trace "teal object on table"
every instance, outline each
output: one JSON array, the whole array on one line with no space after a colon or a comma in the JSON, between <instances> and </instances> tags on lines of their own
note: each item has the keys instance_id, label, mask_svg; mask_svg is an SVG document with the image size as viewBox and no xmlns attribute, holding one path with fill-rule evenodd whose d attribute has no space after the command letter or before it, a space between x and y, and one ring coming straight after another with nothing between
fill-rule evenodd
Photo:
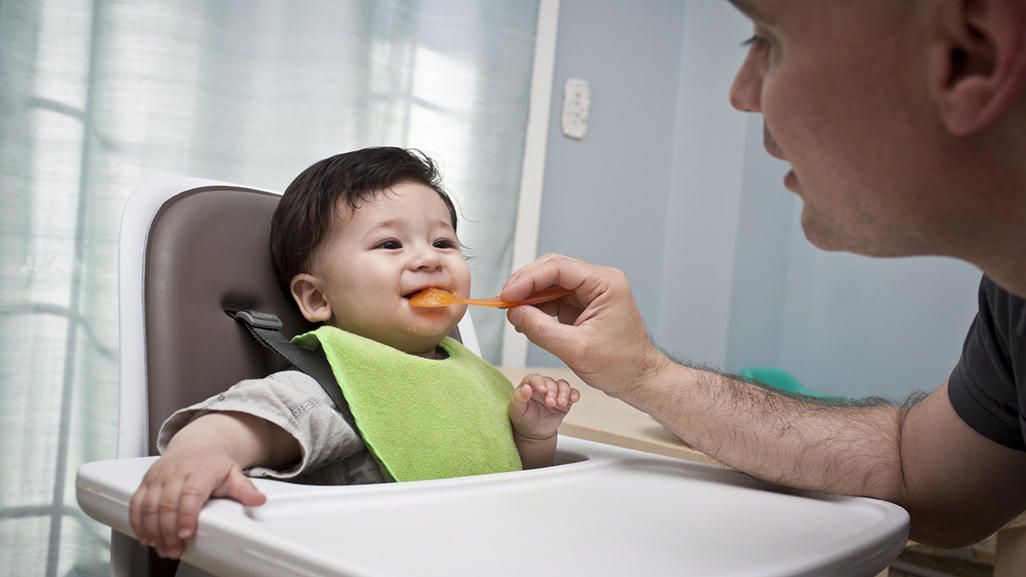
<instances>
[{"instance_id":1,"label":"teal object on table","mask_svg":"<svg viewBox=\"0 0 1026 577\"><path fill-rule=\"evenodd\" d=\"M785 370L773 367L750 367L742 370L739 374L742 378L758 382L770 388L787 393L819 398L834 398L829 395L825 395L811 390L802 385L796 378Z\"/></svg>"}]
</instances>

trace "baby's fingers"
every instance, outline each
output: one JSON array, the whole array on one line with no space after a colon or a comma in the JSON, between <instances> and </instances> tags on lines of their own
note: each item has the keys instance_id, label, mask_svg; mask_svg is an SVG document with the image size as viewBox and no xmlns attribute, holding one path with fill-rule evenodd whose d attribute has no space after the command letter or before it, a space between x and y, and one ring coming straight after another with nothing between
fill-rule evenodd
<instances>
[{"instance_id":1,"label":"baby's fingers","mask_svg":"<svg viewBox=\"0 0 1026 577\"><path fill-rule=\"evenodd\" d=\"M163 490L165 485L162 481L155 481L147 483L144 479L144 484L133 497L133 501L138 504L132 517L136 534L142 544L153 546L160 551L163 546L160 528L160 508Z\"/></svg>"},{"instance_id":2,"label":"baby's fingers","mask_svg":"<svg viewBox=\"0 0 1026 577\"><path fill-rule=\"evenodd\" d=\"M561 410L567 411L571 405L579 399L579 392L571 387L569 383L565 380L559 379L556 383L558 390L557 394L558 406Z\"/></svg>"},{"instance_id":3,"label":"baby's fingers","mask_svg":"<svg viewBox=\"0 0 1026 577\"><path fill-rule=\"evenodd\" d=\"M510 416L515 418L523 415L528 409L528 404L532 396L533 391L529 384L522 384L515 388L512 396L509 409Z\"/></svg>"},{"instance_id":4,"label":"baby's fingers","mask_svg":"<svg viewBox=\"0 0 1026 577\"><path fill-rule=\"evenodd\" d=\"M527 385L532 387L532 391L535 387L544 385L545 377L539 374L532 373L524 376L521 382L521 386Z\"/></svg>"},{"instance_id":5,"label":"baby's fingers","mask_svg":"<svg viewBox=\"0 0 1026 577\"><path fill-rule=\"evenodd\" d=\"M533 392L534 399L539 403L549 407L555 407L557 403L558 384L551 378L536 374L532 374L527 376L523 379L523 383L529 385Z\"/></svg>"},{"instance_id":6,"label":"baby's fingers","mask_svg":"<svg viewBox=\"0 0 1026 577\"><path fill-rule=\"evenodd\" d=\"M191 538L195 533L198 515L204 504L208 501L213 490L214 480L208 475L200 473L194 473L187 477L182 488L179 502L176 534L177 538L184 540Z\"/></svg>"},{"instance_id":7,"label":"baby's fingers","mask_svg":"<svg viewBox=\"0 0 1026 577\"><path fill-rule=\"evenodd\" d=\"M173 558L177 558L181 554L184 544L178 536L178 525L180 498L183 484L183 480L179 478L173 478L164 485L159 501L158 510L159 535L155 544L159 554Z\"/></svg>"},{"instance_id":8,"label":"baby's fingers","mask_svg":"<svg viewBox=\"0 0 1026 577\"><path fill-rule=\"evenodd\" d=\"M266 496L258 490L244 474L238 464L233 464L223 479L205 472L197 472L189 475L183 486L179 503L177 537L183 540L188 539L195 535L199 512L212 496L232 498L246 506L259 506L266 502Z\"/></svg>"},{"instance_id":9,"label":"baby's fingers","mask_svg":"<svg viewBox=\"0 0 1026 577\"><path fill-rule=\"evenodd\" d=\"M558 382L548 377L544 377L544 386L543 391L538 391L544 396L540 401L550 408L559 408L559 390L560 388Z\"/></svg>"},{"instance_id":10,"label":"baby's fingers","mask_svg":"<svg viewBox=\"0 0 1026 577\"><path fill-rule=\"evenodd\" d=\"M237 501L246 506L250 507L262 505L266 502L266 496L260 491L255 486L249 478L245 476L238 464L233 464L224 483L214 492L215 496L222 497L227 497Z\"/></svg>"},{"instance_id":11,"label":"baby's fingers","mask_svg":"<svg viewBox=\"0 0 1026 577\"><path fill-rule=\"evenodd\" d=\"M133 532L141 544L145 546L149 545L151 538L146 532L143 522L143 515L142 511L144 502L151 489L146 484L142 484L135 492L130 500L130 523Z\"/></svg>"}]
</instances>

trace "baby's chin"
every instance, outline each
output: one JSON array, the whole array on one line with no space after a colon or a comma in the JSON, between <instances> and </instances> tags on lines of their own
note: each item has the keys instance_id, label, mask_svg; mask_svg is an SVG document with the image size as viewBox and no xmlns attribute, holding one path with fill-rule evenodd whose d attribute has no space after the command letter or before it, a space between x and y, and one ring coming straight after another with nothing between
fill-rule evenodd
<instances>
[{"instance_id":1,"label":"baby's chin","mask_svg":"<svg viewBox=\"0 0 1026 577\"><path fill-rule=\"evenodd\" d=\"M390 346L408 354L432 358L437 358L440 351L439 346L444 337L440 338L413 342L407 342L391 344Z\"/></svg>"},{"instance_id":2,"label":"baby's chin","mask_svg":"<svg viewBox=\"0 0 1026 577\"><path fill-rule=\"evenodd\" d=\"M414 309L417 313L411 317L407 317L400 332L407 337L417 339L427 339L434 338L439 341L451 333L466 314L466 306L464 305L462 310L457 310L456 306L440 308L428 308Z\"/></svg>"},{"instance_id":3,"label":"baby's chin","mask_svg":"<svg viewBox=\"0 0 1026 577\"><path fill-rule=\"evenodd\" d=\"M426 331L421 327L409 327L401 334L389 339L374 339L407 353L424 356L434 353L443 339L451 333L454 324L444 331L438 330Z\"/></svg>"}]
</instances>

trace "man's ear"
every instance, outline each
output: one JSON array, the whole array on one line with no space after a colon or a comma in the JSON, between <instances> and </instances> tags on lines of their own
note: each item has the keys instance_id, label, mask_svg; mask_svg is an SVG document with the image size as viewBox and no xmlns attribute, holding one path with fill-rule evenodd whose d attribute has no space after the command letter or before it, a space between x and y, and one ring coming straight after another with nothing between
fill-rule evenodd
<instances>
[{"instance_id":1,"label":"man's ear","mask_svg":"<svg viewBox=\"0 0 1026 577\"><path fill-rule=\"evenodd\" d=\"M930 56L930 76L931 90L944 124L952 134L962 136L970 134L987 126L1023 97L1023 86L1026 79L1026 3L1019 0L942 0L938 3L940 10L933 23L935 27Z\"/></svg>"},{"instance_id":2,"label":"man's ear","mask_svg":"<svg viewBox=\"0 0 1026 577\"><path fill-rule=\"evenodd\" d=\"M332 309L321 288L320 280L315 276L305 273L301 273L294 276L290 282L290 291L302 314L309 321L315 323L326 322L332 318Z\"/></svg>"}]
</instances>

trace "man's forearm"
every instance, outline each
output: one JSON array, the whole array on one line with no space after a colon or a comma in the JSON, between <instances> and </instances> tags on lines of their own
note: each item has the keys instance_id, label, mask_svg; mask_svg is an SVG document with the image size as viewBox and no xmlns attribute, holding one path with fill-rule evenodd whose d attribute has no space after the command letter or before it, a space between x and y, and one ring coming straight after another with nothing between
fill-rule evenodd
<instances>
[{"instance_id":1,"label":"man's forearm","mask_svg":"<svg viewBox=\"0 0 1026 577\"><path fill-rule=\"evenodd\" d=\"M870 496L897 502L902 500L903 484L899 446L904 409L890 405L854 406L820 404L786 396L740 380L667 362L660 371L621 395L623 400L652 416L684 441L727 465L762 479L796 488L854 495Z\"/></svg>"}]
</instances>

